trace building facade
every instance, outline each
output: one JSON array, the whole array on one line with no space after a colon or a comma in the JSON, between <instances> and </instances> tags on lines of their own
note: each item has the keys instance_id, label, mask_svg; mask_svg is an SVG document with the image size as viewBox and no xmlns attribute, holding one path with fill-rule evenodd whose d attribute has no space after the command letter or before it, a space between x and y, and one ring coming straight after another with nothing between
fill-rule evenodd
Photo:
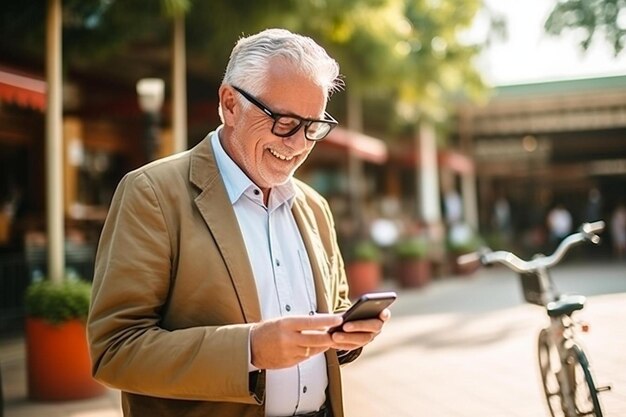
<instances>
[{"instance_id":1,"label":"building facade","mask_svg":"<svg viewBox=\"0 0 626 417\"><path fill-rule=\"evenodd\" d=\"M562 205L570 214L574 226L586 221L602 219L609 223L614 210L626 197L626 75L497 87L487 104L481 106L464 104L459 106L456 116L457 130L454 136L460 147L467 149L475 163L480 225L480 229L487 233L503 226L505 211L509 212L508 226L518 242L531 249L535 247L544 247L549 236L548 215L555 206Z\"/></svg>"}]
</instances>

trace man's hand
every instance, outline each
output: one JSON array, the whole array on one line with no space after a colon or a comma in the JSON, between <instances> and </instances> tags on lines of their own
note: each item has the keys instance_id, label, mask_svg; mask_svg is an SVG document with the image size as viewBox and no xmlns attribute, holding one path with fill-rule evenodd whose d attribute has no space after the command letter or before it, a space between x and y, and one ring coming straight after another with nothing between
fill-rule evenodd
<instances>
[{"instance_id":1,"label":"man's hand","mask_svg":"<svg viewBox=\"0 0 626 417\"><path fill-rule=\"evenodd\" d=\"M353 350L364 346L374 340L380 332L385 322L389 319L391 314L389 309L384 309L377 319L360 320L350 321L343 324L341 331L334 332L331 336L333 342L331 347L338 350Z\"/></svg>"},{"instance_id":2,"label":"man's hand","mask_svg":"<svg viewBox=\"0 0 626 417\"><path fill-rule=\"evenodd\" d=\"M341 315L320 314L311 316L297 316L285 317L261 322L253 325L250 335L251 363L259 369L276 369L289 367L299 363L311 356L324 352L333 346L333 340L327 331L331 327L341 324Z\"/></svg>"}]
</instances>

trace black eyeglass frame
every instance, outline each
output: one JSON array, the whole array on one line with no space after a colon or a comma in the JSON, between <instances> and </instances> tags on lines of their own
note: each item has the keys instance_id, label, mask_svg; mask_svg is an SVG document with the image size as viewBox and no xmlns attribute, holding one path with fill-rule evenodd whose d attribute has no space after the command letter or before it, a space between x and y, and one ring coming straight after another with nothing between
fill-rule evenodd
<instances>
[{"instance_id":1,"label":"black eyeglass frame","mask_svg":"<svg viewBox=\"0 0 626 417\"><path fill-rule=\"evenodd\" d=\"M304 125L305 139L316 142L325 139L332 129L338 125L338 123L329 113L325 112L324 116L328 118L324 120L316 119L307 119L294 114L285 114L277 113L271 110L259 100L239 87L233 86L232 87L250 102L257 107L273 120L273 124L271 130L274 135L281 137L288 137L296 134ZM281 117L299 120L299 124L289 131L285 133L275 132L276 124ZM329 126L328 130L321 138L309 138L308 128L314 123L322 123Z\"/></svg>"}]
</instances>

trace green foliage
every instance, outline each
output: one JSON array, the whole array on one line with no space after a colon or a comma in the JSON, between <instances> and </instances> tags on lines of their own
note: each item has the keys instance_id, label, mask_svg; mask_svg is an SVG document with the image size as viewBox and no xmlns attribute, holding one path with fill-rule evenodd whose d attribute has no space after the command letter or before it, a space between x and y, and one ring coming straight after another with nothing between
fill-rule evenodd
<instances>
[{"instance_id":1,"label":"green foliage","mask_svg":"<svg viewBox=\"0 0 626 417\"><path fill-rule=\"evenodd\" d=\"M381 256L379 248L371 241L367 240L363 240L357 242L354 246L352 252L352 260L369 261L379 261Z\"/></svg>"},{"instance_id":2,"label":"green foliage","mask_svg":"<svg viewBox=\"0 0 626 417\"><path fill-rule=\"evenodd\" d=\"M55 324L61 323L68 320L75 319L85 320L88 314L91 292L91 284L85 281L66 279L61 283L54 283L49 280L44 280L31 284L27 289L25 299L26 311L29 316L44 319Z\"/></svg>"},{"instance_id":3,"label":"green foliage","mask_svg":"<svg viewBox=\"0 0 626 417\"><path fill-rule=\"evenodd\" d=\"M448 242L448 248L450 252L457 254L462 254L471 253L476 251L480 249L483 245L483 243L481 239L477 237L461 242Z\"/></svg>"},{"instance_id":4,"label":"green foliage","mask_svg":"<svg viewBox=\"0 0 626 417\"><path fill-rule=\"evenodd\" d=\"M163 11L166 16L174 17L183 16L190 10L191 6L191 0L161 0Z\"/></svg>"},{"instance_id":5,"label":"green foliage","mask_svg":"<svg viewBox=\"0 0 626 417\"><path fill-rule=\"evenodd\" d=\"M388 107L393 107L392 117L386 120L387 126L365 126L372 130L386 130L398 123L413 123L421 117L442 122L448 115L447 104L451 95L461 92L474 99L486 90L481 78L473 66L472 61L480 51L480 46L463 43L462 31L469 28L481 5L480 0L446 0L434 2L419 0L325 0L293 1L278 1L281 7L273 9L262 18L268 26L281 26L311 36L327 48L340 64L345 77L348 90L355 90L366 100L384 97Z\"/></svg>"},{"instance_id":6,"label":"green foliage","mask_svg":"<svg viewBox=\"0 0 626 417\"><path fill-rule=\"evenodd\" d=\"M588 49L596 33L604 33L606 39L612 46L616 56L621 52L626 41L626 32L623 22L620 22L620 16L626 15L626 0L560 0L556 5L546 20L544 27L548 34L559 35L566 30L581 30L586 34L580 44L584 51Z\"/></svg>"},{"instance_id":7,"label":"green foliage","mask_svg":"<svg viewBox=\"0 0 626 417\"><path fill-rule=\"evenodd\" d=\"M171 17L185 13L191 7L190 0L62 0L62 30L64 67L73 69L77 68L96 69L116 54L126 53L136 45L140 45L143 50L169 44L171 33ZM22 2L0 1L0 51L8 50L13 54L23 55L30 60L42 61L45 55L46 2L31 0Z\"/></svg>"},{"instance_id":8,"label":"green foliage","mask_svg":"<svg viewBox=\"0 0 626 417\"><path fill-rule=\"evenodd\" d=\"M447 248L451 253L460 254L475 252L485 245L484 241L480 235L466 224L462 223L453 225L449 229L447 239Z\"/></svg>"},{"instance_id":9,"label":"green foliage","mask_svg":"<svg viewBox=\"0 0 626 417\"><path fill-rule=\"evenodd\" d=\"M472 62L480 51L480 45L463 43L463 31L469 27L481 6L481 0L266 0L259 2L244 0L216 1L170 0L64 0L63 5L63 44L64 64L70 74L72 70L88 73L116 72L108 69L112 62L124 62L115 76L123 78L153 75L167 71L172 19L185 13L186 41L189 76L216 82L221 78L232 47L239 37L270 27L283 27L312 37L326 48L340 63L350 93L367 101L374 100L378 108L382 102L383 117L365 117L365 130L385 134L392 129L403 128L423 118L441 122L447 118L451 96L459 94L475 98L486 89ZM0 2L0 55L5 51L25 53L30 60L43 62L45 47L45 5L39 1L29 0L23 2Z\"/></svg>"},{"instance_id":10,"label":"green foliage","mask_svg":"<svg viewBox=\"0 0 626 417\"><path fill-rule=\"evenodd\" d=\"M400 240L394 247L394 251L396 255L399 259L403 259L407 260L412 259L423 259L427 257L429 252L429 248L428 243L425 239L418 237L411 237L404 239Z\"/></svg>"},{"instance_id":11,"label":"green foliage","mask_svg":"<svg viewBox=\"0 0 626 417\"><path fill-rule=\"evenodd\" d=\"M486 246L495 250L511 250L511 243L508 238L502 233L497 231L493 231L485 236L484 242Z\"/></svg>"}]
</instances>

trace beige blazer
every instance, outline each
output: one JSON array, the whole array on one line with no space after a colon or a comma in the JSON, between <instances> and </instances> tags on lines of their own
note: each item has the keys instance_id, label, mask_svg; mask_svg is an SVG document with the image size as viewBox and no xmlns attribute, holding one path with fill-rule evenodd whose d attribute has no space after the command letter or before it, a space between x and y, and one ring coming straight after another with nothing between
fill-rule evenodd
<instances>
[{"instance_id":1,"label":"beige blazer","mask_svg":"<svg viewBox=\"0 0 626 417\"><path fill-rule=\"evenodd\" d=\"M235 215L216 165L209 135L192 150L152 163L126 175L116 190L102 233L97 253L92 300L88 322L88 334L95 378L107 385L121 390L124 414L133 417L183 416L222 417L264 416L264 374L259 375L257 387L249 387L248 362L248 336L251 323L260 321L261 316L255 281ZM347 285L343 263L337 244L332 217L326 201L308 186L296 180L297 193L292 210L312 263L319 312L339 312L348 308ZM329 381L327 393L335 417L343 417L340 374L336 351L328 351L326 355Z\"/></svg>"}]
</instances>

